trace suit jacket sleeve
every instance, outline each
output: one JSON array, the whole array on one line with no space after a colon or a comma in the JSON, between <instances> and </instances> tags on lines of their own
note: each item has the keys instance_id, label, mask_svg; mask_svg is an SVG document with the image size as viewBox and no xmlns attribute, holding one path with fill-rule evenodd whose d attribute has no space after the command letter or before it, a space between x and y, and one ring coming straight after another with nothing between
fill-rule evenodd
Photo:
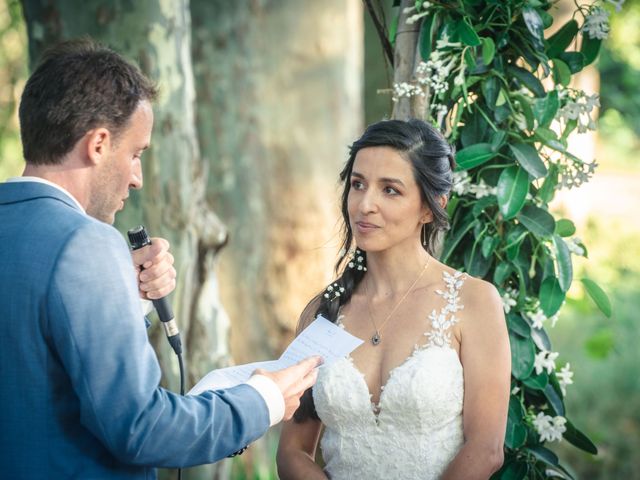
<instances>
[{"instance_id":1,"label":"suit jacket sleeve","mask_svg":"<svg viewBox=\"0 0 640 480\"><path fill-rule=\"evenodd\" d=\"M155 354L147 338L130 254L124 240L116 230L105 224L90 222L75 231L59 255L49 283L46 311L53 344L69 376L79 401L81 421L115 456L125 463L161 467L174 467L210 463L225 457L264 434L269 426L268 410L263 399L252 387L245 385L200 395L183 397L159 387L161 373Z\"/></svg>"}]
</instances>

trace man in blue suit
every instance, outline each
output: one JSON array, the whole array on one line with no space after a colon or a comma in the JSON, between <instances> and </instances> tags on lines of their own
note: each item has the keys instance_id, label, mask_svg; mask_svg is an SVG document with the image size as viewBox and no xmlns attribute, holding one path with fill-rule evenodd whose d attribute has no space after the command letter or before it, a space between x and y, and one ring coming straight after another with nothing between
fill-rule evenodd
<instances>
[{"instance_id":1,"label":"man in blue suit","mask_svg":"<svg viewBox=\"0 0 640 480\"><path fill-rule=\"evenodd\" d=\"M122 209L130 188L142 188L141 156L151 140L155 88L139 71L114 52L89 41L66 42L48 53L27 82L20 105L21 134L26 165L23 176L0 185L0 477L10 479L155 479L155 467L179 467L214 462L233 453L265 433L269 426L293 415L301 394L315 382L318 357L276 373L260 372L238 387L183 397L158 387L161 375L157 359L147 339L138 292L139 288L153 298L167 294L170 258L162 241L155 250L139 253L138 263L156 262L157 268L144 271L151 278L137 286L131 255L122 236L111 226L116 212Z\"/></svg>"}]
</instances>

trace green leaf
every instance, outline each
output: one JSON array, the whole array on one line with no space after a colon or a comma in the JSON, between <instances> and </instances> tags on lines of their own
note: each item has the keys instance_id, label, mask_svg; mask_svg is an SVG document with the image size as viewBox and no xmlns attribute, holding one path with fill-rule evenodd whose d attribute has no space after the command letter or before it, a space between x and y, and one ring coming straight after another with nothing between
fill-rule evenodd
<instances>
[{"instance_id":1,"label":"green leaf","mask_svg":"<svg viewBox=\"0 0 640 480\"><path fill-rule=\"evenodd\" d=\"M523 424L524 408L520 400L512 394L509 401L507 428L505 439L506 447L514 449L520 447L525 443L527 435L527 430Z\"/></svg>"},{"instance_id":2,"label":"green leaf","mask_svg":"<svg viewBox=\"0 0 640 480\"><path fill-rule=\"evenodd\" d=\"M578 448L584 451L592 454L597 456L598 450L597 448L590 439L579 430L568 420L565 425L567 429L562 436L568 441Z\"/></svg>"},{"instance_id":3,"label":"green leaf","mask_svg":"<svg viewBox=\"0 0 640 480\"><path fill-rule=\"evenodd\" d=\"M557 58L553 58L553 74L555 83L566 87L570 84L571 80L571 71L568 65L563 61Z\"/></svg>"},{"instance_id":4,"label":"green leaf","mask_svg":"<svg viewBox=\"0 0 640 480\"><path fill-rule=\"evenodd\" d=\"M525 338L530 338L531 332L531 328L527 322L523 319L521 315L511 312L507 316L507 323L509 330Z\"/></svg>"},{"instance_id":5,"label":"green leaf","mask_svg":"<svg viewBox=\"0 0 640 480\"><path fill-rule=\"evenodd\" d=\"M534 390L544 391L548 384L549 380L548 374L544 371L537 375L533 374L526 379L523 380L523 384L530 388Z\"/></svg>"},{"instance_id":6,"label":"green leaf","mask_svg":"<svg viewBox=\"0 0 640 480\"><path fill-rule=\"evenodd\" d=\"M602 41L602 39L592 38L588 35L583 35L581 47L580 52L584 55L585 59L585 66L590 64L594 62L597 57L599 53Z\"/></svg>"},{"instance_id":7,"label":"green leaf","mask_svg":"<svg viewBox=\"0 0 640 480\"><path fill-rule=\"evenodd\" d=\"M580 72L584 68L585 64L585 57L582 53L578 52L564 52L560 54L559 53L558 58L567 64L571 73L574 74Z\"/></svg>"},{"instance_id":8,"label":"green leaf","mask_svg":"<svg viewBox=\"0 0 640 480\"><path fill-rule=\"evenodd\" d=\"M530 338L524 338L509 330L509 336L511 348L512 372L513 376L518 379L525 379L530 376L534 368L535 352L535 348L533 343Z\"/></svg>"},{"instance_id":9,"label":"green leaf","mask_svg":"<svg viewBox=\"0 0 640 480\"><path fill-rule=\"evenodd\" d=\"M481 251L483 256L487 258L492 255L494 251L496 246L500 243L500 237L493 237L488 235L483 239Z\"/></svg>"},{"instance_id":10,"label":"green leaf","mask_svg":"<svg viewBox=\"0 0 640 480\"><path fill-rule=\"evenodd\" d=\"M466 66L472 71L476 69L477 65L472 49L466 49L464 53L464 58ZM467 89L469 87L468 83L467 85Z\"/></svg>"},{"instance_id":11,"label":"green leaf","mask_svg":"<svg viewBox=\"0 0 640 480\"><path fill-rule=\"evenodd\" d=\"M541 98L545 96L546 92L540 80L529 71L523 68L513 65L507 66L507 72L517 79L522 84L532 92L536 96Z\"/></svg>"},{"instance_id":12,"label":"green leaf","mask_svg":"<svg viewBox=\"0 0 640 480\"><path fill-rule=\"evenodd\" d=\"M527 450L535 457L539 460L551 466L558 466L559 462L558 456L550 450L542 446L536 446L534 447L528 447Z\"/></svg>"},{"instance_id":13,"label":"green leaf","mask_svg":"<svg viewBox=\"0 0 640 480\"><path fill-rule=\"evenodd\" d=\"M588 338L585 343L585 348L588 355L593 358L601 360L607 357L613 349L615 345L615 338L613 333L610 328L603 328Z\"/></svg>"},{"instance_id":14,"label":"green leaf","mask_svg":"<svg viewBox=\"0 0 640 480\"><path fill-rule=\"evenodd\" d=\"M517 257L519 252L520 246L523 240L529 233L522 225L518 224L512 229L507 233L505 249L508 259L512 261Z\"/></svg>"},{"instance_id":15,"label":"green leaf","mask_svg":"<svg viewBox=\"0 0 640 480\"><path fill-rule=\"evenodd\" d=\"M551 350L551 343L549 337L544 329L531 328L531 337L535 344L540 350L544 350L549 351Z\"/></svg>"},{"instance_id":16,"label":"green leaf","mask_svg":"<svg viewBox=\"0 0 640 480\"><path fill-rule=\"evenodd\" d=\"M597 283L592 280L585 277L581 279L586 291L591 298L602 312L607 318L611 318L612 312L612 308L611 303L607 295L601 287Z\"/></svg>"},{"instance_id":17,"label":"green leaf","mask_svg":"<svg viewBox=\"0 0 640 480\"><path fill-rule=\"evenodd\" d=\"M421 27L419 43L420 53L421 57L423 61L427 62L429 58L432 51L432 28L434 24L434 20L436 15L434 12L433 14L426 16L423 21Z\"/></svg>"},{"instance_id":18,"label":"green leaf","mask_svg":"<svg viewBox=\"0 0 640 480\"><path fill-rule=\"evenodd\" d=\"M563 292L556 277L551 276L548 277L542 282L539 293L540 306L546 317L551 317L558 312L565 298L565 292Z\"/></svg>"},{"instance_id":19,"label":"green leaf","mask_svg":"<svg viewBox=\"0 0 640 480\"><path fill-rule=\"evenodd\" d=\"M543 50L544 48L543 39L544 41L543 32L544 28L542 19L537 10L529 6L522 9L522 15L526 26L532 36L533 45L536 50Z\"/></svg>"},{"instance_id":20,"label":"green leaf","mask_svg":"<svg viewBox=\"0 0 640 480\"><path fill-rule=\"evenodd\" d=\"M492 109L495 107L499 92L500 92L500 86L498 78L494 76L491 76L482 83L481 88L486 103L489 108Z\"/></svg>"},{"instance_id":21,"label":"green leaf","mask_svg":"<svg viewBox=\"0 0 640 480\"><path fill-rule=\"evenodd\" d=\"M562 237L569 237L575 234L576 228L574 224L571 220L567 219L558 219L556 223L555 233Z\"/></svg>"},{"instance_id":22,"label":"green leaf","mask_svg":"<svg viewBox=\"0 0 640 480\"><path fill-rule=\"evenodd\" d=\"M492 38L488 37L481 38L482 46L482 58L485 65L489 66L493 59L495 55L495 44Z\"/></svg>"},{"instance_id":23,"label":"green leaf","mask_svg":"<svg viewBox=\"0 0 640 480\"><path fill-rule=\"evenodd\" d=\"M456 162L459 170L466 170L482 164L497 156L490 143L479 143L465 148L457 152L456 157Z\"/></svg>"},{"instance_id":24,"label":"green leaf","mask_svg":"<svg viewBox=\"0 0 640 480\"><path fill-rule=\"evenodd\" d=\"M554 411L556 416L565 416L565 408L562 399L558 393L552 385L549 382L543 391L545 397L548 401L550 406Z\"/></svg>"},{"instance_id":25,"label":"green leaf","mask_svg":"<svg viewBox=\"0 0 640 480\"><path fill-rule=\"evenodd\" d=\"M472 276L482 278L486 275L491 266L493 258L492 257L488 258L484 257L481 252L481 245L476 241L471 249L466 249L464 253L464 262L466 271Z\"/></svg>"},{"instance_id":26,"label":"green leaf","mask_svg":"<svg viewBox=\"0 0 640 480\"><path fill-rule=\"evenodd\" d=\"M513 271L512 265L508 262L502 262L497 265L494 272L493 279L495 284L500 285L504 283L506 279L510 276Z\"/></svg>"},{"instance_id":27,"label":"green leaf","mask_svg":"<svg viewBox=\"0 0 640 480\"><path fill-rule=\"evenodd\" d=\"M456 224L450 235L446 235L445 244L443 250L441 262L442 260L445 264L455 248L467 232L474 227L477 221L470 213L461 221L461 225L459 228Z\"/></svg>"},{"instance_id":28,"label":"green leaf","mask_svg":"<svg viewBox=\"0 0 640 480\"><path fill-rule=\"evenodd\" d=\"M461 41L465 44L472 47L479 46L481 43L480 37L477 34L471 25L464 19L457 22L457 31L459 35Z\"/></svg>"},{"instance_id":29,"label":"green leaf","mask_svg":"<svg viewBox=\"0 0 640 480\"><path fill-rule=\"evenodd\" d=\"M542 186L537 193L537 197L541 199L545 203L549 203L553 198L558 181L558 168L554 163L550 167L549 172L544 181Z\"/></svg>"},{"instance_id":30,"label":"green leaf","mask_svg":"<svg viewBox=\"0 0 640 480\"><path fill-rule=\"evenodd\" d=\"M572 42L579 31L579 27L577 21L573 19L571 19L564 25L553 35L548 40L547 56L551 58L555 57L566 49Z\"/></svg>"},{"instance_id":31,"label":"green leaf","mask_svg":"<svg viewBox=\"0 0 640 480\"><path fill-rule=\"evenodd\" d=\"M534 115L531 103L530 97L523 95L517 94L512 97L519 106L526 121L526 126L528 130L533 130L535 125Z\"/></svg>"},{"instance_id":32,"label":"green leaf","mask_svg":"<svg viewBox=\"0 0 640 480\"><path fill-rule=\"evenodd\" d=\"M529 174L523 169L514 165L503 170L499 178L497 186L497 197L500 210L504 218L508 220L514 217L524 205L529 188Z\"/></svg>"},{"instance_id":33,"label":"green leaf","mask_svg":"<svg viewBox=\"0 0 640 480\"><path fill-rule=\"evenodd\" d=\"M540 126L536 129L534 135L534 139L541 142L546 145L558 151L562 152L566 152L566 147L557 137L555 132L551 129Z\"/></svg>"},{"instance_id":34,"label":"green leaf","mask_svg":"<svg viewBox=\"0 0 640 480\"><path fill-rule=\"evenodd\" d=\"M557 235L553 235L553 241L556 251L556 261L559 284L561 288L564 292L568 291L573 278L573 273L571 256L570 252L563 239Z\"/></svg>"},{"instance_id":35,"label":"green leaf","mask_svg":"<svg viewBox=\"0 0 640 480\"><path fill-rule=\"evenodd\" d=\"M544 177L547 173L547 169L534 146L522 142L518 142L509 145L509 146L517 161L534 179Z\"/></svg>"},{"instance_id":36,"label":"green leaf","mask_svg":"<svg viewBox=\"0 0 640 480\"><path fill-rule=\"evenodd\" d=\"M497 201L496 197L493 195L488 195L476 200L472 208L473 217L477 217L481 215L488 206L496 205Z\"/></svg>"},{"instance_id":37,"label":"green leaf","mask_svg":"<svg viewBox=\"0 0 640 480\"><path fill-rule=\"evenodd\" d=\"M554 89L555 90L550 91L545 98L539 101L542 107L541 110L537 116L539 125L544 127L548 126L552 122L555 117L559 107L558 91Z\"/></svg>"},{"instance_id":38,"label":"green leaf","mask_svg":"<svg viewBox=\"0 0 640 480\"><path fill-rule=\"evenodd\" d=\"M553 234L555 227L555 221L552 215L543 209L532 205L525 205L518 214L517 217L520 222L534 234L540 237L549 237Z\"/></svg>"}]
</instances>

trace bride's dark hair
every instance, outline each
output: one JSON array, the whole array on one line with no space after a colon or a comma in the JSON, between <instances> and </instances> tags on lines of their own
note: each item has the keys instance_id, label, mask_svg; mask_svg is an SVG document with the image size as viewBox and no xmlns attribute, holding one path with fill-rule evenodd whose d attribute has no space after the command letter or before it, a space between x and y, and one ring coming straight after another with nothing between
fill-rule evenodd
<instances>
[{"instance_id":1,"label":"bride's dark hair","mask_svg":"<svg viewBox=\"0 0 640 480\"><path fill-rule=\"evenodd\" d=\"M307 306L301 316L299 330L320 314L335 324L341 307L348 303L353 293L365 274L365 269L345 268L351 260L350 251L353 245L353 234L349 220L348 209L348 197L351 186L351 175L357 153L364 148L373 147L390 147L402 155L410 164L423 201L433 214L433 221L425 225L427 242L424 248L430 255L434 255L439 234L449 228L448 215L438 200L443 196L448 196L452 187L452 172L455 167L454 151L439 131L424 121L413 119L407 121L397 120L380 121L369 126L360 138L350 146L349 158L340 174L340 180L343 185L341 205L342 221L342 250L334 269L339 277L332 283L341 295L331 295L318 294ZM301 405L294 415L295 422L301 422L310 417L317 419L310 388L301 399ZM362 252L363 260L362 265L366 264L366 252Z\"/></svg>"}]
</instances>

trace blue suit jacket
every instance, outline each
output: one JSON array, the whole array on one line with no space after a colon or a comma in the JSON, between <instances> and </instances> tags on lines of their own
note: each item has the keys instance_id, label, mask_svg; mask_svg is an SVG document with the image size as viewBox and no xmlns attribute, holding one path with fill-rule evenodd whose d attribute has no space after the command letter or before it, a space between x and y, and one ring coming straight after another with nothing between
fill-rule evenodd
<instances>
[{"instance_id":1,"label":"blue suit jacket","mask_svg":"<svg viewBox=\"0 0 640 480\"><path fill-rule=\"evenodd\" d=\"M215 462L263 435L270 423L266 403L255 389L247 385L185 398L159 387L161 371L146 333L130 253L122 236L112 227L85 215L65 194L43 183L0 183L0 477L10 479L155 479L155 467L176 467Z\"/></svg>"}]
</instances>

